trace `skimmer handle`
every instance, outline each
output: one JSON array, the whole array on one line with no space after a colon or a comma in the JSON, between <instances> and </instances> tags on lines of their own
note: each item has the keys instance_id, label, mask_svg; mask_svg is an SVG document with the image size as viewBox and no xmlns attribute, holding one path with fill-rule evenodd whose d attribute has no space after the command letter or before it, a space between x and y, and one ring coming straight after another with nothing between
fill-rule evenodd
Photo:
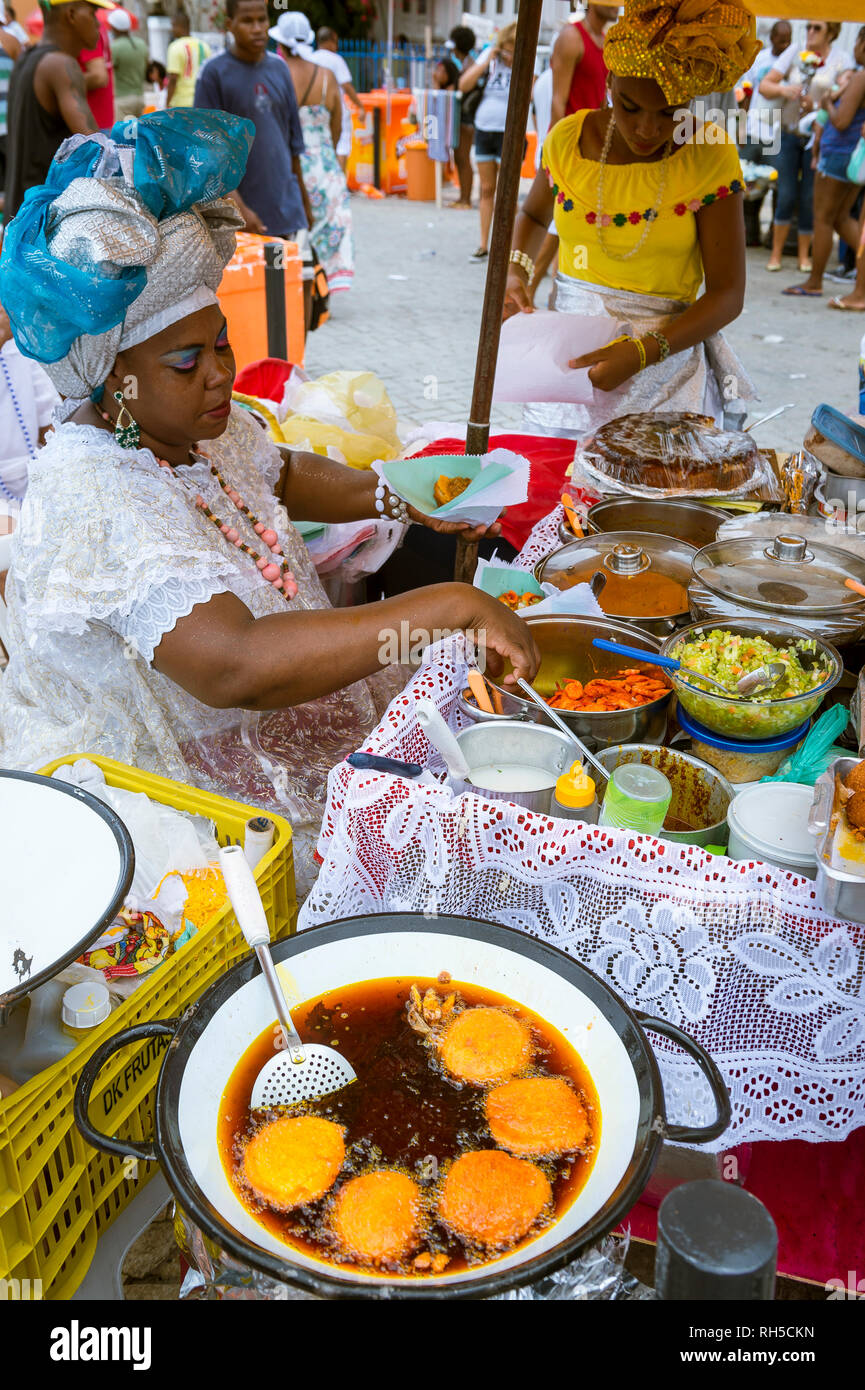
<instances>
[{"instance_id":1,"label":"skimmer handle","mask_svg":"<svg viewBox=\"0 0 865 1390\"><path fill-rule=\"evenodd\" d=\"M260 945L270 943L270 932L257 884L241 846L232 844L219 849L220 863L228 894L242 933L248 945L254 950Z\"/></svg>"},{"instance_id":2,"label":"skimmer handle","mask_svg":"<svg viewBox=\"0 0 865 1390\"><path fill-rule=\"evenodd\" d=\"M264 909L255 879L240 845L220 847L220 863L229 897L243 935L248 945L255 951L282 1029L285 1045L293 1062L302 1062L306 1059L302 1041L293 1025L289 1009L270 954L270 933Z\"/></svg>"}]
</instances>

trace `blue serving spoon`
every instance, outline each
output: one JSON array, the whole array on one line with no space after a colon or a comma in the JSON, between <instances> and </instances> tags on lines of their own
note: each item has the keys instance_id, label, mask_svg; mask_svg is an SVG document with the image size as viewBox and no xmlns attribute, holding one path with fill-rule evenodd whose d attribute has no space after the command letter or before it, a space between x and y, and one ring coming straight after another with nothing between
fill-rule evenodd
<instances>
[{"instance_id":1,"label":"blue serving spoon","mask_svg":"<svg viewBox=\"0 0 865 1390\"><path fill-rule=\"evenodd\" d=\"M620 655L637 659L673 672L680 672L715 688L728 698L733 694L729 687L709 676L684 666L675 658L621 644L602 638L594 638L592 643L594 647ZM763 690L770 689L778 683L785 673L786 667L781 661L772 663L744 676L736 684L736 692L744 698Z\"/></svg>"}]
</instances>

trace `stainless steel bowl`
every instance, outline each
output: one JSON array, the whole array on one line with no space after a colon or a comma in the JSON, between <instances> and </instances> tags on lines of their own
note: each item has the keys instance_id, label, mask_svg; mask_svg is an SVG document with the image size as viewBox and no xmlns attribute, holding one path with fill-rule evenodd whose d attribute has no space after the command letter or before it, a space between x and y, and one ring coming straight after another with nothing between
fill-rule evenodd
<instances>
[{"instance_id":1,"label":"stainless steel bowl","mask_svg":"<svg viewBox=\"0 0 865 1390\"><path fill-rule=\"evenodd\" d=\"M530 811L549 814L556 781L580 756L579 749L557 729L523 721L499 721L495 723L476 724L457 734L457 742L471 770L493 764L517 764L542 769L549 773L549 784L541 790L520 792L501 788L490 788L472 779L466 789L486 797L515 803Z\"/></svg>"},{"instance_id":2,"label":"stainless steel bowl","mask_svg":"<svg viewBox=\"0 0 865 1390\"><path fill-rule=\"evenodd\" d=\"M613 620L564 615L530 615L525 620L541 653L542 661L534 682L535 688L543 695L552 695L559 680L578 679L585 683L596 677L608 676L633 664L630 658L620 658L592 647L595 636L611 639L651 652L659 651L660 643L644 631ZM621 743L661 744L665 736L671 691L637 710L614 712L578 712L556 711L592 751ZM496 681L505 709L516 709L518 715L543 721L543 713L536 705Z\"/></svg>"},{"instance_id":3,"label":"stainless steel bowl","mask_svg":"<svg viewBox=\"0 0 865 1390\"><path fill-rule=\"evenodd\" d=\"M603 750L598 755L600 763L611 772L622 763L640 763L655 767L669 779L673 793L668 815L693 827L686 830L662 829L659 838L702 846L715 845L727 846L727 811L735 793L733 786L718 770L693 756L671 748L640 745L624 745Z\"/></svg>"},{"instance_id":4,"label":"stainless steel bowl","mask_svg":"<svg viewBox=\"0 0 865 1390\"><path fill-rule=\"evenodd\" d=\"M693 546L669 536L644 532L597 532L575 540L555 551L537 564L533 573L539 582L547 582L557 586L564 574L576 572L587 581L595 570L623 579L627 586L627 599L638 599L646 576L650 573L676 581L683 590L682 609L674 614L610 614L611 619L639 628L655 636L665 637L690 620L688 590L695 551ZM602 590L599 596L600 607L607 611Z\"/></svg>"},{"instance_id":5,"label":"stainless steel bowl","mask_svg":"<svg viewBox=\"0 0 865 1390\"><path fill-rule=\"evenodd\" d=\"M723 510L692 499L653 499L624 496L608 498L597 503L588 511L586 528L588 533L630 531L659 534L677 539L699 549L715 540L718 528L728 515ZM573 540L574 536L565 522L558 530L563 544Z\"/></svg>"}]
</instances>

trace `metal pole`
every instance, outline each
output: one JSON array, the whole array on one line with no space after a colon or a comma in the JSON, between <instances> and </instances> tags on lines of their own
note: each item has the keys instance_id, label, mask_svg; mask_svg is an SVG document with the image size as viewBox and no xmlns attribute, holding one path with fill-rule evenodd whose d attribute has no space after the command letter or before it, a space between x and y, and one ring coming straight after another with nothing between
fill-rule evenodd
<instances>
[{"instance_id":1,"label":"metal pole","mask_svg":"<svg viewBox=\"0 0 865 1390\"><path fill-rule=\"evenodd\" d=\"M543 0L523 0L520 4L501 164L499 170L472 399L466 438L466 454L477 455L485 453L488 447L490 415L506 282L534 73L534 67ZM457 540L455 579L471 582L477 562L477 544Z\"/></svg>"}]
</instances>

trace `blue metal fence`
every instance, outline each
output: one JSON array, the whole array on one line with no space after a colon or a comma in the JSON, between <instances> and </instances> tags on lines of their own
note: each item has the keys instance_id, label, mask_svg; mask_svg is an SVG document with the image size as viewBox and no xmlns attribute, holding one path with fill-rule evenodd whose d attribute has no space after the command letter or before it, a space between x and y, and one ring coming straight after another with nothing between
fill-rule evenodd
<instances>
[{"instance_id":1,"label":"blue metal fence","mask_svg":"<svg viewBox=\"0 0 865 1390\"><path fill-rule=\"evenodd\" d=\"M354 88L359 91L368 91L385 86L387 63L387 44L363 40L340 40L339 51L352 71ZM431 69L435 62L449 54L442 44L435 44L432 49L433 57L427 61L424 45L393 45L392 78L394 87L410 88L431 86Z\"/></svg>"}]
</instances>

